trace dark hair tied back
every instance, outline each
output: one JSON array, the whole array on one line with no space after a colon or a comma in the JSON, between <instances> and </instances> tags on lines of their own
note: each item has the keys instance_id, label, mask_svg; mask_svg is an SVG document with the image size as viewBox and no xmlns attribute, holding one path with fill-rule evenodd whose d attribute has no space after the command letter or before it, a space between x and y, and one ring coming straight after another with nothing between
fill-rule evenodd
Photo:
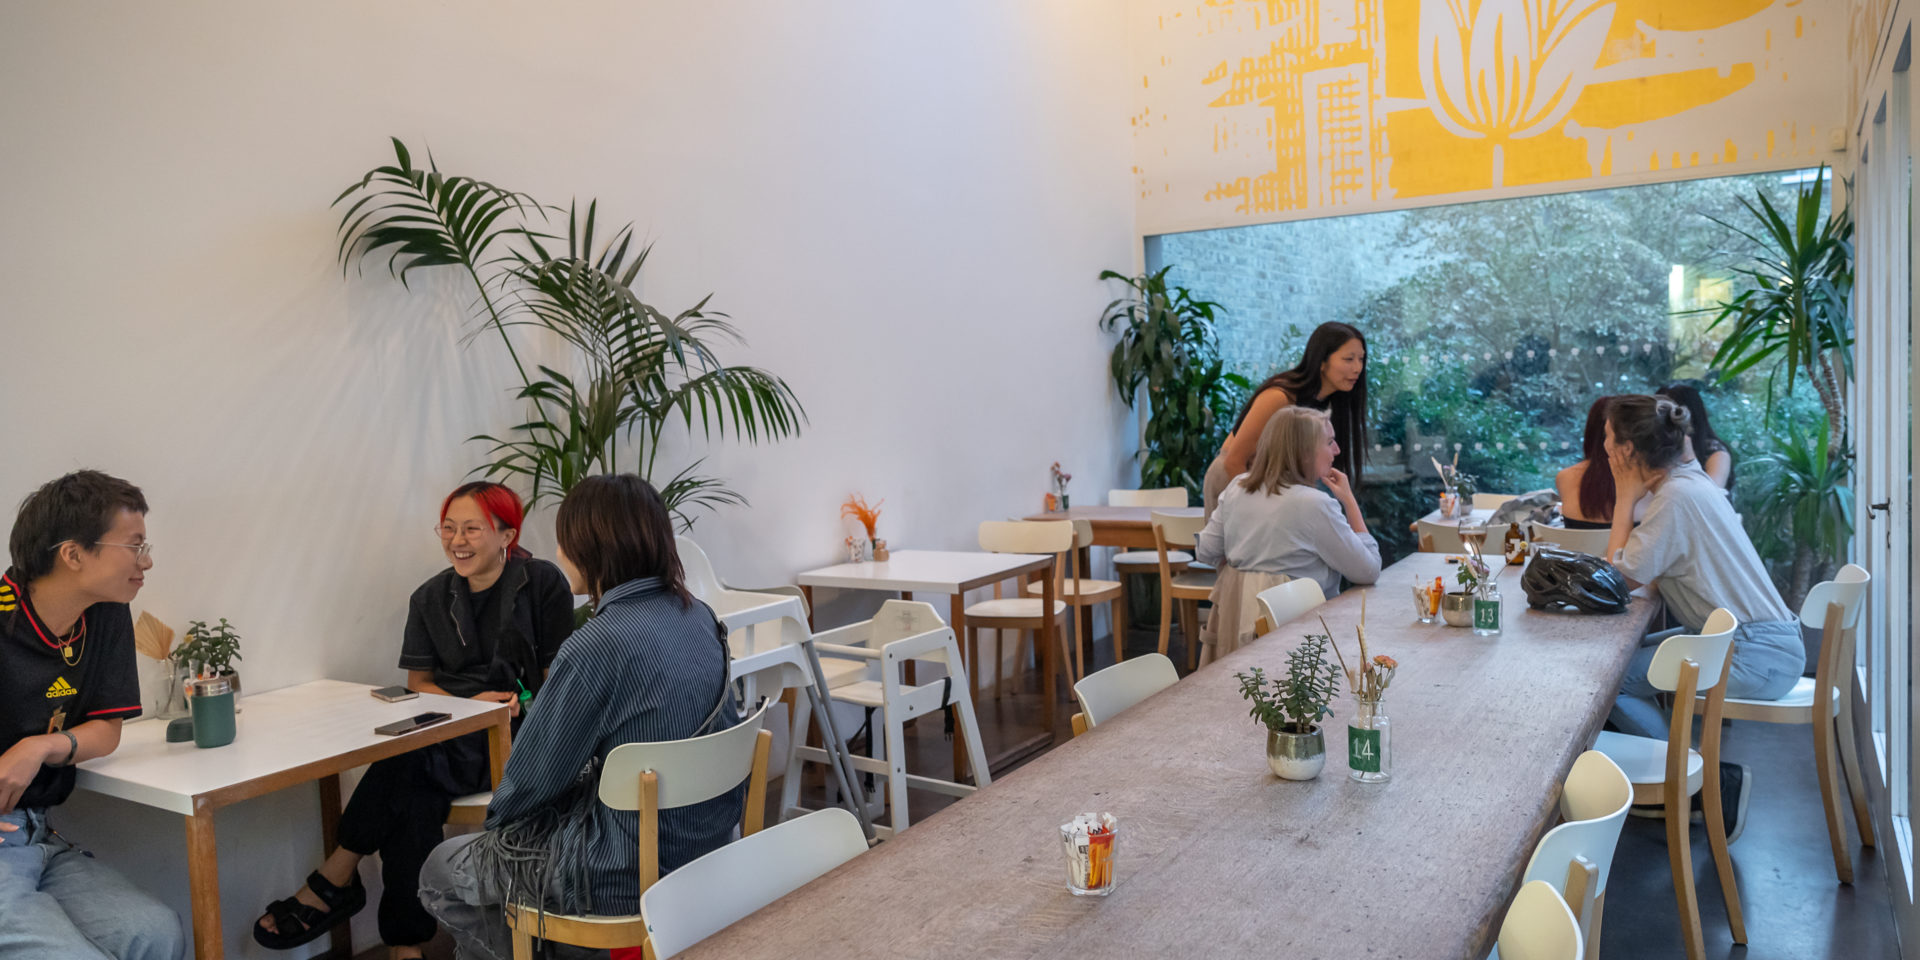
<instances>
[{"instance_id":1,"label":"dark hair tied back","mask_svg":"<svg viewBox=\"0 0 1920 960\"><path fill-rule=\"evenodd\" d=\"M1684 406L1666 398L1644 395L1622 395L1614 398L1608 406L1607 421L1611 427L1615 442L1630 447L1648 469L1665 470L1677 463L1683 455L1691 424L1691 415Z\"/></svg>"}]
</instances>

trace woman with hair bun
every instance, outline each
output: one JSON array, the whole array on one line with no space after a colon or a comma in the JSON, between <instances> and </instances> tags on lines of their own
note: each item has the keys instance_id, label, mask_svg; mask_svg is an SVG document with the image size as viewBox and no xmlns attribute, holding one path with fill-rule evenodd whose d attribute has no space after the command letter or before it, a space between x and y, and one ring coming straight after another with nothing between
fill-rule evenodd
<instances>
[{"instance_id":1,"label":"woman with hair bun","mask_svg":"<svg viewBox=\"0 0 1920 960\"><path fill-rule=\"evenodd\" d=\"M1798 620L1783 601L1726 496L1695 460L1685 459L1692 422L1688 409L1664 397L1630 395L1614 397L1606 409L1606 451L1617 491L1608 550L1614 564L1632 583L1653 583L1686 633L1699 634L1715 607L1725 608L1738 619L1725 695L1745 699L1776 700L1790 692L1805 669L1805 650ZM1666 739L1666 717L1653 700L1657 691L1646 676L1659 642L1669 634L1649 636L1629 664L1610 721L1624 733ZM1723 764L1721 774L1729 840L1737 835L1748 779L1744 765ZM1633 507L1644 493L1649 501L1639 526L1632 521Z\"/></svg>"}]
</instances>

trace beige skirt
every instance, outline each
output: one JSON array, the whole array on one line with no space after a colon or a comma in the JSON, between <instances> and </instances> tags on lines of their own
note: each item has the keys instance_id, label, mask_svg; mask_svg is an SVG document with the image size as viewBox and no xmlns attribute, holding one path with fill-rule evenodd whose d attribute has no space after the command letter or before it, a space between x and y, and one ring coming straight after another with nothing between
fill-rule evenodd
<instances>
[{"instance_id":1,"label":"beige skirt","mask_svg":"<svg viewBox=\"0 0 1920 960\"><path fill-rule=\"evenodd\" d=\"M1259 593L1293 578L1283 574L1239 571L1228 564L1222 564L1210 596L1211 610L1207 623L1200 631L1202 645L1200 663L1209 663L1256 639L1254 629L1257 621L1262 615L1258 602Z\"/></svg>"}]
</instances>

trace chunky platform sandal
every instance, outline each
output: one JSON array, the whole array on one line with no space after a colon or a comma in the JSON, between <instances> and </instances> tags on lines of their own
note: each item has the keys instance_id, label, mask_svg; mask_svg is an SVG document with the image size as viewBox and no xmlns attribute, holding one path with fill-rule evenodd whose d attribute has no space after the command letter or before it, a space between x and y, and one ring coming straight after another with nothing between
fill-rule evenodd
<instances>
[{"instance_id":1,"label":"chunky platform sandal","mask_svg":"<svg viewBox=\"0 0 1920 960\"><path fill-rule=\"evenodd\" d=\"M316 870L307 877L306 884L326 906L324 911L290 897L270 903L265 911L273 921L276 930L269 931L257 921L253 929L253 939L268 949L283 950L306 944L349 919L366 905L366 891L357 874L349 886L334 886Z\"/></svg>"}]
</instances>

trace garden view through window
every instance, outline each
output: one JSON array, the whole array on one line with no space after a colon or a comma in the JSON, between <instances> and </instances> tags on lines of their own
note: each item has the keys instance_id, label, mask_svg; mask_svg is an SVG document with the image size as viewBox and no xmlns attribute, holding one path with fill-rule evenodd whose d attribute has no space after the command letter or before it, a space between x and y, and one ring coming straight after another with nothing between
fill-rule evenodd
<instances>
[{"instance_id":1,"label":"garden view through window","mask_svg":"<svg viewBox=\"0 0 1920 960\"><path fill-rule=\"evenodd\" d=\"M1602 395L1651 392L1679 380L1702 388L1715 430L1732 448L1737 462L1735 505L1779 579L1793 552L1783 530L1769 529L1757 504L1768 470L1748 470L1794 442L1782 423L1825 423L1816 397L1802 382L1788 395L1784 373L1770 385L1765 367L1723 385L1709 366L1727 328L1713 328L1710 307L1738 292L1737 268L1752 252L1753 217L1742 204L1763 193L1790 218L1795 193L1820 173L1811 170L1679 182L1166 235L1148 239L1149 271L1171 266L1168 281L1220 306L1217 325L1224 367L1254 383L1297 362L1309 332L1327 319L1353 323L1367 336L1370 440L1360 499L1389 559L1414 550L1409 523L1432 508L1438 487L1431 460L1457 461L1483 492L1520 493L1552 486L1555 471L1580 459L1582 429L1590 403Z\"/></svg>"}]
</instances>

